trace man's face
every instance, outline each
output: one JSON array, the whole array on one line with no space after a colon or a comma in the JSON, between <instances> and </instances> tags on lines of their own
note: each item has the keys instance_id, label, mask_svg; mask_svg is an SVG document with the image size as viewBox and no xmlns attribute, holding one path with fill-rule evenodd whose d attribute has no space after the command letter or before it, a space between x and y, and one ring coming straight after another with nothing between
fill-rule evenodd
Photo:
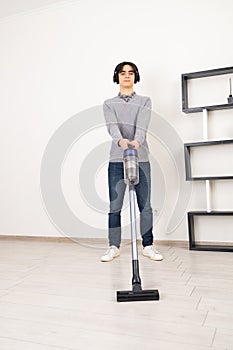
<instances>
[{"instance_id":1,"label":"man's face","mask_svg":"<svg viewBox=\"0 0 233 350\"><path fill-rule=\"evenodd\" d=\"M119 83L121 87L126 88L131 88L133 86L135 78L135 75L133 69L130 65L124 65L122 71L118 73L119 79Z\"/></svg>"}]
</instances>

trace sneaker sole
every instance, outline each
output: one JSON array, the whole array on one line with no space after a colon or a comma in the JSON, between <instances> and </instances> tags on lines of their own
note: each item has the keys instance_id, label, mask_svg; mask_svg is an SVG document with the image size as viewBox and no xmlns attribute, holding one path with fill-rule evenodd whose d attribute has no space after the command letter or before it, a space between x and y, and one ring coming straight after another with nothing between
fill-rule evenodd
<instances>
[{"instance_id":1,"label":"sneaker sole","mask_svg":"<svg viewBox=\"0 0 233 350\"><path fill-rule=\"evenodd\" d=\"M143 256L147 257L154 261L162 261L164 258L163 257L159 258L155 258L149 257L151 256L143 253Z\"/></svg>"},{"instance_id":2,"label":"sneaker sole","mask_svg":"<svg viewBox=\"0 0 233 350\"><path fill-rule=\"evenodd\" d=\"M105 260L107 259L102 259L101 257L101 262L109 262L113 260L117 257L120 256L120 253L119 253L115 255L110 259Z\"/></svg>"}]
</instances>

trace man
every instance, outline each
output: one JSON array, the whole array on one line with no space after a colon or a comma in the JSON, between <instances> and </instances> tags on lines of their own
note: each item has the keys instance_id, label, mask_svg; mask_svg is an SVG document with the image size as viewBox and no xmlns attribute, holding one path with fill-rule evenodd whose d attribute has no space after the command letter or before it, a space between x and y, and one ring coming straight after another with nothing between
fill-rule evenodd
<instances>
[{"instance_id":1,"label":"man","mask_svg":"<svg viewBox=\"0 0 233 350\"><path fill-rule=\"evenodd\" d=\"M116 257L120 255L121 233L121 212L126 186L124 182L124 174L123 151L130 146L135 148L138 152L139 164L139 183L135 186L137 201L140 213L140 230L142 239L143 255L158 261L162 260L163 256L157 251L153 245L153 216L150 201L151 184L150 171L150 165L148 157L149 150L146 138L146 134L151 114L151 101L149 97L137 95L134 91L134 84L140 81L140 77L136 64L129 62L121 62L115 69L113 79L114 82L120 85L120 92L117 96L104 102L103 108L107 129L112 138L108 171L108 179L110 203L109 220L109 248L105 254L101 257L101 261L106 262L111 261Z\"/></svg>"}]
</instances>

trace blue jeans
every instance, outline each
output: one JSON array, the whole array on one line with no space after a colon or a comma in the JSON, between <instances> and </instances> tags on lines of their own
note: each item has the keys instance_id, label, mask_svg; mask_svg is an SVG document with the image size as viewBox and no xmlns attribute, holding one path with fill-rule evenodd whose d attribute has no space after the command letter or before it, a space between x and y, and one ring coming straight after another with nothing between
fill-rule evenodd
<instances>
[{"instance_id":1,"label":"blue jeans","mask_svg":"<svg viewBox=\"0 0 233 350\"><path fill-rule=\"evenodd\" d=\"M108 173L109 195L110 200L109 225L109 246L113 245L119 248L121 243L121 212L126 188L126 184L124 182L124 166L122 162L109 162ZM151 187L150 162L139 162L139 183L135 187L138 206L140 213L140 231L142 239L142 245L144 246L152 245L153 241L153 235L152 231L153 227L153 215L150 201Z\"/></svg>"}]
</instances>

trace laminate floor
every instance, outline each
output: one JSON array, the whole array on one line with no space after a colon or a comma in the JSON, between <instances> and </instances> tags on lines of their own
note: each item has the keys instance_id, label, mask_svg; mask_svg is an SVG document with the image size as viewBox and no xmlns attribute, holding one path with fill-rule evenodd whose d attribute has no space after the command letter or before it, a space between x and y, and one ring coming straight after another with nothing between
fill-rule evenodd
<instances>
[{"instance_id":1,"label":"laminate floor","mask_svg":"<svg viewBox=\"0 0 233 350\"><path fill-rule=\"evenodd\" d=\"M104 251L97 240L92 246L73 242L58 242L12 239L1 239L0 244L0 350L109 350L142 350L175 350L233 350L233 253L190 251L186 248L162 245L158 247L165 257L163 262L154 262L143 256L139 248L140 272L144 289L159 289L160 301L116 303L116 290L131 290L131 256L130 245L122 246L121 255L110 263L100 263L100 257Z\"/></svg>"}]
</instances>

